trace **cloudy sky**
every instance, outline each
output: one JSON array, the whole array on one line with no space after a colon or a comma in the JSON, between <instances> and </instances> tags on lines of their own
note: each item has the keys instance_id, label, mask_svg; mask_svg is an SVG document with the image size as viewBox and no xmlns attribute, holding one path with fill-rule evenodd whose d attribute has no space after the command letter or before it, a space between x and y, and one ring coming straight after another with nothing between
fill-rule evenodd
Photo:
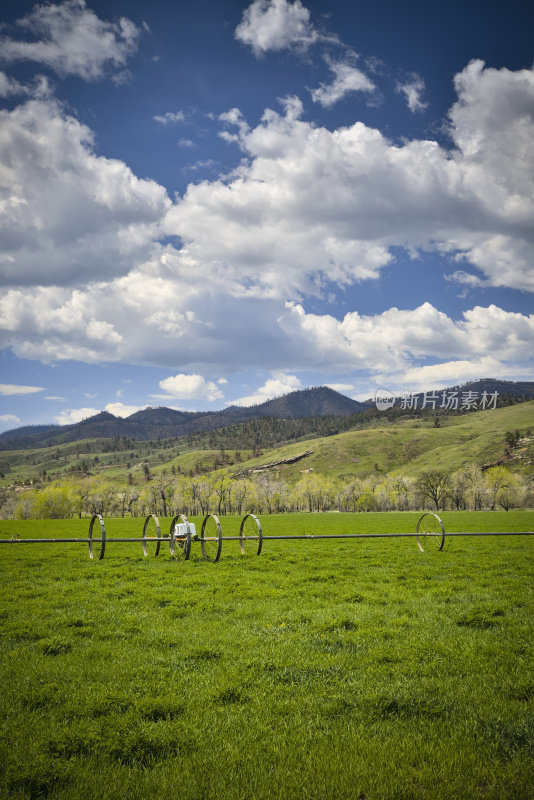
<instances>
[{"instance_id":1,"label":"cloudy sky","mask_svg":"<svg viewBox=\"0 0 534 800\"><path fill-rule=\"evenodd\" d=\"M534 46L534 10L525 0L361 3L349 0L198 0L194 3L129 0L68 0L56 3L3 2L0 35L0 331L0 431L28 424L76 421L104 409L123 416L149 404L201 411L257 402L302 387L326 384L354 398L370 397L377 387L406 391L443 387L479 377L534 380Z\"/></svg>"}]
</instances>

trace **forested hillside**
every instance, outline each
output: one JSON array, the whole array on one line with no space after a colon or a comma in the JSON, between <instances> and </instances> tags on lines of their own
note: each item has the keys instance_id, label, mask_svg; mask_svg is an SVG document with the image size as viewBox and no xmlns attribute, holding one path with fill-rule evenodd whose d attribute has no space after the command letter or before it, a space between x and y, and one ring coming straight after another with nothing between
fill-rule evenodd
<instances>
[{"instance_id":1,"label":"forested hillside","mask_svg":"<svg viewBox=\"0 0 534 800\"><path fill-rule=\"evenodd\" d=\"M15 450L57 446L85 439L103 438L117 440L152 441L182 437L197 437L202 434L223 428L230 429L224 447L250 447L250 438L246 425L240 429L234 427L242 423L270 420L254 429L261 439L253 444L265 446L311 434L329 435L369 424L374 419L379 421L383 412L378 410L373 399L362 402L356 401L327 387L323 386L295 391L255 406L247 407L230 406L217 412L186 412L164 407L143 409L125 418L118 418L105 411L75 424L63 426L51 425L29 426L0 433L0 450ZM493 379L484 379L436 392L421 392L397 398L394 406L388 410L388 417L435 414L442 415L452 410L465 413L475 408L500 407L525 401L534 396L534 383L500 381Z\"/></svg>"},{"instance_id":2,"label":"forested hillside","mask_svg":"<svg viewBox=\"0 0 534 800\"><path fill-rule=\"evenodd\" d=\"M57 445L82 439L101 438L128 438L138 441L145 441L192 435L250 420L267 418L286 419L311 418L325 416L341 417L357 413L369 407L371 403L360 403L326 387L318 387L293 392L258 405L249 407L229 406L221 411L211 412L185 412L163 407L143 409L123 419L104 411L79 423L65 426L31 426L0 433L0 449L15 449Z\"/></svg>"},{"instance_id":3,"label":"forested hillside","mask_svg":"<svg viewBox=\"0 0 534 800\"><path fill-rule=\"evenodd\" d=\"M151 442L123 438L83 440L58 446L31 450L5 451L0 457L1 481L2 516L32 517L94 513L140 514L154 510L165 514L178 508L199 512L211 508L226 514L246 506L279 510L361 510L418 507L429 497L417 487L431 474L441 487L438 503L459 507L513 507L534 504L534 401L491 410L447 415L367 412L352 419L353 427L338 434L328 428L349 425L351 417L290 420L259 419L195 435Z\"/></svg>"}]
</instances>

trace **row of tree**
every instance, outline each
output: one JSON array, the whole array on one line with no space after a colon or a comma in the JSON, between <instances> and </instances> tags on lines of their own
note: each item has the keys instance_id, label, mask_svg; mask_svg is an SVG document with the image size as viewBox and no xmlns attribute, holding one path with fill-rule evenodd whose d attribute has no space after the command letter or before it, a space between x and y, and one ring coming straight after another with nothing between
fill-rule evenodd
<instances>
[{"instance_id":1,"label":"row of tree","mask_svg":"<svg viewBox=\"0 0 534 800\"><path fill-rule=\"evenodd\" d=\"M0 513L3 518L29 519L60 518L98 514L105 516L139 516L155 513L165 517L181 512L191 516L213 512L219 514L242 514L251 509L259 513L342 511L346 512L433 509L477 510L534 507L534 477L516 473L500 465L483 471L476 465L468 465L452 474L436 470L424 472L415 478L397 470L387 476L345 477L332 478L309 471L293 486L264 472L252 477L235 477L227 470L218 470L208 475L190 476L181 475L171 476L160 474L141 489L131 486L120 487L100 476L54 483L38 489L0 490Z\"/></svg>"}]
</instances>

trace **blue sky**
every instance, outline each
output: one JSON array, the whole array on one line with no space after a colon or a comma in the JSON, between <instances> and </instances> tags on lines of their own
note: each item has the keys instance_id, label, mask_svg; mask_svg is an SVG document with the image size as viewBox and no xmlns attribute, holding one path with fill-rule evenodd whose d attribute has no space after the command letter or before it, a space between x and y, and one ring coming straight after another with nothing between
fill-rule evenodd
<instances>
[{"instance_id":1,"label":"blue sky","mask_svg":"<svg viewBox=\"0 0 534 800\"><path fill-rule=\"evenodd\" d=\"M3 4L0 33L0 278L0 431L29 424L73 422L104 409L123 416L151 404L197 411L258 402L297 388L327 384L354 398L369 398L378 387L400 392L444 387L480 377L534 380L533 247L534 128L533 11L525 2L379 3L271 0L184 3L96 2L31 3L19 0Z\"/></svg>"}]
</instances>

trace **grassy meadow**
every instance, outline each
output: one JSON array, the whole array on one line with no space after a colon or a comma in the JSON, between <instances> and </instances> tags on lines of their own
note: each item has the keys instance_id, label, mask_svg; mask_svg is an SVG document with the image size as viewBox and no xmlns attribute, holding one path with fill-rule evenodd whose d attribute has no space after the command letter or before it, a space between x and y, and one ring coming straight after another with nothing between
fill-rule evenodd
<instances>
[{"instance_id":1,"label":"grassy meadow","mask_svg":"<svg viewBox=\"0 0 534 800\"><path fill-rule=\"evenodd\" d=\"M108 544L105 559L89 561L85 544L1 545L0 664L1 673L0 796L8 798L86 798L182 800L363 800L530 799L534 794L534 678L532 645L534 540L530 537L450 537L442 552L419 552L414 539L265 541L259 559L253 545L243 557L236 541L224 542L219 564L202 561L199 543L193 543L191 561L172 560L165 544L158 558L143 558L141 544ZM418 513L310 514L260 517L264 534L414 532ZM442 513L447 531L534 530L534 511ZM0 521L0 537L86 537L89 521ZM141 536L143 519L109 519L105 524L108 537ZM221 518L223 536L237 536L240 519Z\"/></svg>"}]
</instances>

